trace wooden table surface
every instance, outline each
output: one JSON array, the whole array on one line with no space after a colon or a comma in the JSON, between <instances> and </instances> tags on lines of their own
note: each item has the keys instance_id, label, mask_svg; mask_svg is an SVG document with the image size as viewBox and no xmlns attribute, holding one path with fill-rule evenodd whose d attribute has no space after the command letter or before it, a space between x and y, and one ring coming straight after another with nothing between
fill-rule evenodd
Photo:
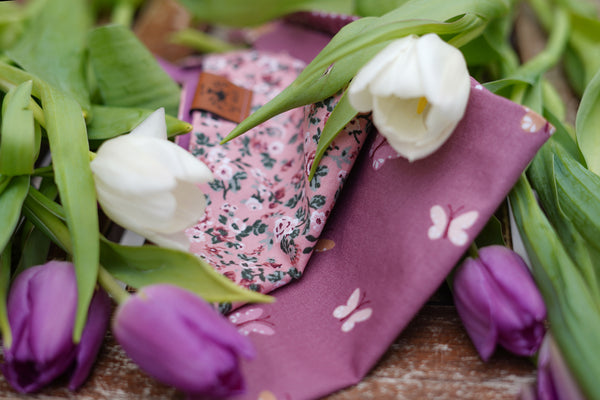
<instances>
[{"instance_id":1,"label":"wooden table surface","mask_svg":"<svg viewBox=\"0 0 600 400\"><path fill-rule=\"evenodd\" d=\"M483 363L479 358L463 328L453 305L435 301L427 304L399 336L369 375L359 384L328 396L327 400L392 399L429 399L452 400L459 399L488 400L513 399L518 395L521 385L535 381L535 368L527 359L516 357L502 350L497 351L489 362ZM32 395L22 395L14 392L4 380L0 380L0 399L23 399L56 400L74 399L85 400L183 400L184 396L173 389L157 382L143 373L126 356L110 334L108 334L92 374L84 386L74 393L67 390L64 381L57 381L39 393Z\"/></svg>"},{"instance_id":2,"label":"wooden table surface","mask_svg":"<svg viewBox=\"0 0 600 400\"><path fill-rule=\"evenodd\" d=\"M388 399L472 399L483 400L516 398L522 385L535 381L535 367L528 359L515 357L500 348L488 363L481 361L464 330L446 289L442 288L424 307L390 347L378 364L359 384L328 396L327 400ZM64 386L65 382L56 382L38 394L27 396L15 393L4 380L0 378L0 399L70 399L93 400L97 399L128 400L138 399L161 400L184 399L183 394L148 377L127 358L109 332L91 376L85 385L76 393L69 392ZM517 35L521 54L526 57L538 51L543 42L535 25L527 21L527 15L519 25L521 32ZM568 105L574 115L575 105L572 100Z\"/></svg>"}]
</instances>

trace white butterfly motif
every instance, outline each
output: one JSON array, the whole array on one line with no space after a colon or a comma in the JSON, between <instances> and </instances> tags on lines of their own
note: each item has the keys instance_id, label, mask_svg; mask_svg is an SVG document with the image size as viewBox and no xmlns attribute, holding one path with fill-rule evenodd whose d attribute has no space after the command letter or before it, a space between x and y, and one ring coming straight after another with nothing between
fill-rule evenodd
<instances>
[{"instance_id":1,"label":"white butterfly motif","mask_svg":"<svg viewBox=\"0 0 600 400\"><path fill-rule=\"evenodd\" d=\"M356 288L350 296L346 304L336 307L333 312L333 316L343 322L341 329L344 332L349 332L354 328L356 323L368 320L372 314L372 310L370 307L364 308L360 308L364 305L368 303L368 301L364 301L364 295L361 299L360 289Z\"/></svg>"},{"instance_id":2,"label":"white butterfly motif","mask_svg":"<svg viewBox=\"0 0 600 400\"><path fill-rule=\"evenodd\" d=\"M432 240L443 238L447 238L451 243L457 246L464 246L469 240L469 236L466 231L475 223L479 215L478 211L474 210L456 216L456 212L460 211L460 208L455 211L448 205L449 213L440 205L434 205L430 210L430 217L433 224L428 231L428 237Z\"/></svg>"},{"instance_id":3,"label":"white butterfly motif","mask_svg":"<svg viewBox=\"0 0 600 400\"><path fill-rule=\"evenodd\" d=\"M230 321L237 326L239 332L245 335L249 335L250 333L254 333L269 336L275 334L274 325L272 322L268 321L271 315L263 316L264 310L259 308L251 308L242 312L238 311L228 317Z\"/></svg>"}]
</instances>

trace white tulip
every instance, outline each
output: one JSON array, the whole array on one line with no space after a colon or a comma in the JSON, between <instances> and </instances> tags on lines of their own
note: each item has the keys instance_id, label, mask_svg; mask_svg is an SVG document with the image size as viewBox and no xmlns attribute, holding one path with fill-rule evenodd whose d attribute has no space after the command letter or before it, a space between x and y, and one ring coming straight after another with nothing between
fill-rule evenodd
<instances>
[{"instance_id":1,"label":"white tulip","mask_svg":"<svg viewBox=\"0 0 600 400\"><path fill-rule=\"evenodd\" d=\"M197 222L203 216L206 205L205 196L197 185L213 180L211 170L203 163L177 145L167 140L167 135L164 108L153 113L128 134L107 141L100 146L95 157L91 163L99 203L108 217L123 227L139 234L161 246L188 250L189 242L184 232L186 228Z\"/></svg>"},{"instance_id":2,"label":"white tulip","mask_svg":"<svg viewBox=\"0 0 600 400\"><path fill-rule=\"evenodd\" d=\"M410 161L425 157L437 150L448 138L464 115L470 91L470 78L463 55L459 50L443 41L436 34L428 34L421 37L408 36L391 43L366 64L353 79L348 90L350 104L359 112L371 111L374 125L396 151Z\"/></svg>"}]
</instances>

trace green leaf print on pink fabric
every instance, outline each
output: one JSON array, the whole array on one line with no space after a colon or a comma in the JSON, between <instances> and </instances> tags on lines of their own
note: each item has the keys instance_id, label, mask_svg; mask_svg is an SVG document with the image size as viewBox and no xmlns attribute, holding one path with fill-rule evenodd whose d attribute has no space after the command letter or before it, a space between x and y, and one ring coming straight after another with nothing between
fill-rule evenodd
<instances>
[{"instance_id":1,"label":"green leaf print on pink fabric","mask_svg":"<svg viewBox=\"0 0 600 400\"><path fill-rule=\"evenodd\" d=\"M301 276L342 187L364 141L369 124L368 118L360 115L347 126L330 147L318 168L313 180L309 182L307 177L313 163L318 140L324 124L339 98L333 97L316 104L291 110L268 121L245 134L223 145L218 144L236 125L205 111L193 111L192 122L194 127L188 150L208 165L216 179L202 187L209 199L205 217L186 232L191 242L190 250L210 263L220 272L235 282L250 289L266 293ZM226 77L233 83L253 91L253 111L264 104L291 83L304 66L302 62L287 55L254 51L243 51L222 55L209 56L204 59L203 70Z\"/></svg>"}]
</instances>

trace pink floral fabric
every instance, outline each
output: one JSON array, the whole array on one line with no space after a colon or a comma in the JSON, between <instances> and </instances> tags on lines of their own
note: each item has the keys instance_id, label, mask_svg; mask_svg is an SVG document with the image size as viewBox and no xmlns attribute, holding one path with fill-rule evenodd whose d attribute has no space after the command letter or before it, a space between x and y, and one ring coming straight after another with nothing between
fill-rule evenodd
<instances>
[{"instance_id":1,"label":"pink floral fabric","mask_svg":"<svg viewBox=\"0 0 600 400\"><path fill-rule=\"evenodd\" d=\"M192 117L193 131L189 143L189 151L208 165L213 172L216 180L202 187L209 199L205 217L186 232L191 242L190 250L207 261L223 274L240 285L250 289L266 293L301 276L349 171L356 159L368 127L368 118L359 115L339 135L322 160L313 179L309 182L308 175L314 160L317 143L324 125L338 99L332 97L316 104L292 110L273 118L230 142L220 145L221 141L236 125L205 111L194 111ZM291 83L304 66L302 62L288 55L254 51L243 51L206 57L202 66L204 71L224 76L237 85L253 91L252 110L264 104Z\"/></svg>"}]
</instances>

